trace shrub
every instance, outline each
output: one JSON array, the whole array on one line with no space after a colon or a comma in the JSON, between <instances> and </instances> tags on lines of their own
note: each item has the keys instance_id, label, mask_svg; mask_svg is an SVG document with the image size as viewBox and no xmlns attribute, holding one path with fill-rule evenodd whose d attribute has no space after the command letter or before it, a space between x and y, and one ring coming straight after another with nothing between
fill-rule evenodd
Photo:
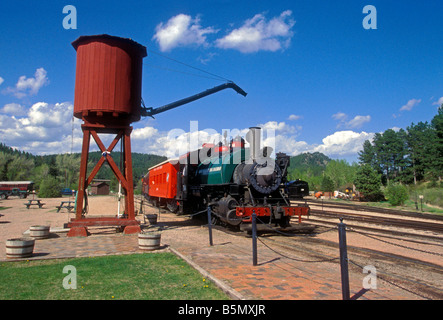
<instances>
[{"instance_id":1,"label":"shrub","mask_svg":"<svg viewBox=\"0 0 443 320\"><path fill-rule=\"evenodd\" d=\"M405 201L409 199L409 195L406 186L399 184L391 184L386 188L385 192L385 196L390 204L393 206L404 205Z\"/></svg>"},{"instance_id":2,"label":"shrub","mask_svg":"<svg viewBox=\"0 0 443 320\"><path fill-rule=\"evenodd\" d=\"M61 197L61 189L59 184L57 180L52 176L49 175L40 183L40 187L38 196L41 198L46 198Z\"/></svg>"}]
</instances>

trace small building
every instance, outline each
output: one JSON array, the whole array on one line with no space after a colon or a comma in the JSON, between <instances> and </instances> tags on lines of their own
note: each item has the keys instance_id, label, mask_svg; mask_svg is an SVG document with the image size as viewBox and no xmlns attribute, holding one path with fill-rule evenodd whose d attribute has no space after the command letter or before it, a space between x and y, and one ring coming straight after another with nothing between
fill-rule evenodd
<instances>
[{"instance_id":1,"label":"small building","mask_svg":"<svg viewBox=\"0 0 443 320\"><path fill-rule=\"evenodd\" d=\"M91 184L91 194L94 195L109 195L110 191L110 187L109 180L105 180L107 181L98 181Z\"/></svg>"}]
</instances>

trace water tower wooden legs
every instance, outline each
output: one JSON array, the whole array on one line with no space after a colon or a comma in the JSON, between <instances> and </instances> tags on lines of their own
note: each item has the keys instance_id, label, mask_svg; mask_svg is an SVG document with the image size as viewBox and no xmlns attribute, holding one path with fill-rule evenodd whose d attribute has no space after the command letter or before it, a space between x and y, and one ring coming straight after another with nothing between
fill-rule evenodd
<instances>
[{"instance_id":1,"label":"water tower wooden legs","mask_svg":"<svg viewBox=\"0 0 443 320\"><path fill-rule=\"evenodd\" d=\"M76 218L71 220L68 226L70 229L68 236L88 236L87 226L112 226L123 227L126 234L141 232L139 222L135 219L132 165L130 133L133 127L125 126L105 127L101 125L89 124L82 124L83 136L83 140L79 179L79 185L77 197ZM105 162L107 162L114 174L121 183L122 187L125 192L125 208L124 215L120 217L115 216L107 217L85 217L84 205L87 200L85 197L87 192L87 188ZM87 168L89 155L90 137L92 136L103 155L87 177ZM121 139L123 158L122 171L116 164L112 156L113 149ZM107 149L98 135L99 133L112 134L117 134Z\"/></svg>"}]
</instances>

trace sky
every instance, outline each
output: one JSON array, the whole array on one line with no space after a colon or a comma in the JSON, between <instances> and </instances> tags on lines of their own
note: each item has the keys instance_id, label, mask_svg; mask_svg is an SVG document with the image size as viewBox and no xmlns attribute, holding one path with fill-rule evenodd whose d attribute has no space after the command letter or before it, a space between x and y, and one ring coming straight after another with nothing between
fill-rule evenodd
<instances>
[{"instance_id":1,"label":"sky","mask_svg":"<svg viewBox=\"0 0 443 320\"><path fill-rule=\"evenodd\" d=\"M82 143L81 120L73 117L75 81L76 52L71 43L82 35L107 34L131 39L147 47L148 55L143 60L142 96L146 106L155 108L219 85L230 79L249 94L244 97L229 89L172 110L133 123L132 151L174 156L181 152L180 148L198 138L197 144L207 141L211 142L227 130L229 138L238 133L244 135L249 127L260 126L264 134L263 144L270 145L278 152L296 155L305 152L322 152L332 158L357 161L363 142L388 129L405 129L412 123L431 121L443 101L443 25L441 17L443 1L354 0L246 1L242 0L146 1L5 1L0 2L0 141L9 146L38 155L59 153L80 152Z\"/></svg>"}]
</instances>

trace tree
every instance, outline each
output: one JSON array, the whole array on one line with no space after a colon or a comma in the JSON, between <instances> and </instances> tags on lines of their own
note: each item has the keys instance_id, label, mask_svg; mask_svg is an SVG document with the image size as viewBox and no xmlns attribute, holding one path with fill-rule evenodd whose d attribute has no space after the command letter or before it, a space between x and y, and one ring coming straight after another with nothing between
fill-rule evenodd
<instances>
[{"instance_id":1,"label":"tree","mask_svg":"<svg viewBox=\"0 0 443 320\"><path fill-rule=\"evenodd\" d=\"M384 142L385 146L384 150L387 168L387 180L389 184L390 179L396 181L400 180L400 176L402 171L406 165L405 157L406 153L405 139L406 135L405 131L401 129L397 132L391 129L387 129L383 134Z\"/></svg>"},{"instance_id":2,"label":"tree","mask_svg":"<svg viewBox=\"0 0 443 320\"><path fill-rule=\"evenodd\" d=\"M385 195L389 203L393 206L403 205L405 201L409 199L409 196L407 188L403 185L398 183L392 183L387 187L385 191Z\"/></svg>"},{"instance_id":3,"label":"tree","mask_svg":"<svg viewBox=\"0 0 443 320\"><path fill-rule=\"evenodd\" d=\"M381 185L381 177L369 164L364 164L357 169L356 176L354 183L358 191L363 194L364 199L371 201L375 201L379 200L382 196L380 189Z\"/></svg>"},{"instance_id":4,"label":"tree","mask_svg":"<svg viewBox=\"0 0 443 320\"><path fill-rule=\"evenodd\" d=\"M435 131L436 136L435 143L435 155L433 163L433 174L441 181L443 174L443 103L438 110L438 114L432 119L431 124Z\"/></svg>"},{"instance_id":5,"label":"tree","mask_svg":"<svg viewBox=\"0 0 443 320\"><path fill-rule=\"evenodd\" d=\"M329 176L332 180L334 184L334 189L339 189L347 184L353 183L354 179L356 166L351 166L347 161L342 159L343 160L331 160L326 167L325 171L325 175Z\"/></svg>"},{"instance_id":6,"label":"tree","mask_svg":"<svg viewBox=\"0 0 443 320\"><path fill-rule=\"evenodd\" d=\"M48 174L53 177L55 178L57 177L59 173L56 163L55 156L51 156L50 158L49 165L49 170Z\"/></svg>"},{"instance_id":7,"label":"tree","mask_svg":"<svg viewBox=\"0 0 443 320\"><path fill-rule=\"evenodd\" d=\"M323 191L328 192L333 192L334 190L334 183L332 179L329 176L325 175L324 174L321 185Z\"/></svg>"},{"instance_id":8,"label":"tree","mask_svg":"<svg viewBox=\"0 0 443 320\"><path fill-rule=\"evenodd\" d=\"M10 164L13 160L13 158L11 155L7 154L4 152L0 152L0 181L8 181L8 175L7 177L9 163Z\"/></svg>"},{"instance_id":9,"label":"tree","mask_svg":"<svg viewBox=\"0 0 443 320\"><path fill-rule=\"evenodd\" d=\"M58 154L55 161L58 171L62 176L63 186L72 188L76 189L78 186L78 180L80 164L80 158L78 155L68 154Z\"/></svg>"},{"instance_id":10,"label":"tree","mask_svg":"<svg viewBox=\"0 0 443 320\"><path fill-rule=\"evenodd\" d=\"M415 186L419 180L424 179L425 175L432 170L435 154L435 139L436 137L433 128L426 122L420 122L416 125L412 124L407 129L407 135L406 137L408 152L411 164L411 170Z\"/></svg>"},{"instance_id":11,"label":"tree","mask_svg":"<svg viewBox=\"0 0 443 320\"><path fill-rule=\"evenodd\" d=\"M374 148L370 141L366 140L363 144L363 148L362 150L358 152L359 160L360 164L367 164L373 166L374 166L375 162L375 153Z\"/></svg>"},{"instance_id":12,"label":"tree","mask_svg":"<svg viewBox=\"0 0 443 320\"><path fill-rule=\"evenodd\" d=\"M50 175L49 175L41 182L38 196L41 198L46 198L61 197L61 187L59 183L56 178Z\"/></svg>"},{"instance_id":13,"label":"tree","mask_svg":"<svg viewBox=\"0 0 443 320\"><path fill-rule=\"evenodd\" d=\"M377 172L382 174L383 175L388 179L389 179L389 171L388 156L386 150L386 145L384 137L382 133L376 133L373 140L374 160L373 167Z\"/></svg>"},{"instance_id":14,"label":"tree","mask_svg":"<svg viewBox=\"0 0 443 320\"><path fill-rule=\"evenodd\" d=\"M396 181L400 181L404 180L404 171L409 165L407 156L406 133L402 128L397 132L392 129L388 129L383 133L376 133L373 141L374 161L372 165L378 172L383 174L388 184L391 180Z\"/></svg>"},{"instance_id":15,"label":"tree","mask_svg":"<svg viewBox=\"0 0 443 320\"><path fill-rule=\"evenodd\" d=\"M5 154L3 151L0 156L0 170L1 180L14 181L29 180L32 172L34 168L34 163L32 159L27 159L27 157L19 153Z\"/></svg>"}]
</instances>

